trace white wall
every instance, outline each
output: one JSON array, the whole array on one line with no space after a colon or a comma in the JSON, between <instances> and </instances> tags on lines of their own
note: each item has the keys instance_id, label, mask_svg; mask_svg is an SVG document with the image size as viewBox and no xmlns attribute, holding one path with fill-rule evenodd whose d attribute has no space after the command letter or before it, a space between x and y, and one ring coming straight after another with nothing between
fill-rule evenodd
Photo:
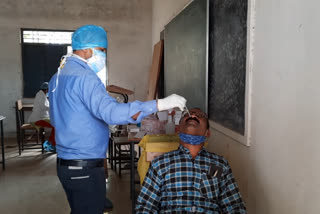
<instances>
[{"instance_id":1,"label":"white wall","mask_svg":"<svg viewBox=\"0 0 320 214\"><path fill-rule=\"evenodd\" d=\"M318 165L320 161L320 134L318 130L320 126L320 89L319 84L320 74L319 70L320 30L319 24L320 16L318 12L320 2L315 0L304 1L294 0L261 0L256 2L256 19L253 68L252 109L252 139L250 147L246 147L234 141L215 130L210 140L210 150L222 155L228 159L246 202L249 214L318 214L320 209L320 174ZM153 0L153 44L157 41L157 37L167 21L189 2L184 0L167 1L159 0Z\"/></svg>"},{"instance_id":2,"label":"white wall","mask_svg":"<svg viewBox=\"0 0 320 214\"><path fill-rule=\"evenodd\" d=\"M249 178L249 200L256 198L256 206L252 206L252 210L258 213L273 213L308 214L319 213L320 207L319 201L320 197L320 172L316 169L320 159L319 128L320 116L318 112L320 108L320 88L317 81L320 77L318 56L320 47L319 42L320 31L319 24L320 16L317 9L320 5L319 1L282 0L283 1L256 1L256 22L255 55L253 71L253 94L252 111L253 145L250 149L250 157L255 162L251 169L253 177Z\"/></svg>"},{"instance_id":3,"label":"white wall","mask_svg":"<svg viewBox=\"0 0 320 214\"><path fill-rule=\"evenodd\" d=\"M103 26L108 31L109 47L108 51L109 73L109 84L114 84L135 91L134 95L130 96L130 100L136 99L143 100L146 98L148 74L151 63L151 53L150 48L151 44L152 2L148 0L112 0L104 1L98 0L82 1L70 0L66 1L56 0L0 0L0 45L1 49L0 56L0 115L4 115L8 118L5 121L5 132L6 136L11 135L15 132L15 116L13 107L16 100L21 98L23 88L22 84L21 53L20 40L19 33L21 28L62 29L75 29L84 24L95 24Z\"/></svg>"},{"instance_id":4,"label":"white wall","mask_svg":"<svg viewBox=\"0 0 320 214\"><path fill-rule=\"evenodd\" d=\"M153 0L152 3L152 44L155 45L160 39L160 32L164 30L164 26L168 23L169 23L171 19L175 17L183 8L188 2L191 2L191 0Z\"/></svg>"}]
</instances>

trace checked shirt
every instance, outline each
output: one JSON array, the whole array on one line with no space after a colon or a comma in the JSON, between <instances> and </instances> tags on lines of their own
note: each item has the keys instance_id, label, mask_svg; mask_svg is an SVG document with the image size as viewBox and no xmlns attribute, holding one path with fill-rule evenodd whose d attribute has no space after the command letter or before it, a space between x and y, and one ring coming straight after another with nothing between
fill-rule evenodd
<instances>
[{"instance_id":1,"label":"checked shirt","mask_svg":"<svg viewBox=\"0 0 320 214\"><path fill-rule=\"evenodd\" d=\"M153 160L146 176L140 193L138 197L136 208L136 213L192 213L233 214L246 214L246 209L234 178L231 169L226 160L222 157L202 149L193 160L188 149L180 145L178 149L162 155Z\"/></svg>"}]
</instances>

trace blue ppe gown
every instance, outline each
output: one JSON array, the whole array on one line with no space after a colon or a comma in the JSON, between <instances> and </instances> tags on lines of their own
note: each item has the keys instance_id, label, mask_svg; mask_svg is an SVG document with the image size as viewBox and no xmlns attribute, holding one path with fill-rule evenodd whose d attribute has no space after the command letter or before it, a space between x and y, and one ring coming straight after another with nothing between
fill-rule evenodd
<instances>
[{"instance_id":1,"label":"blue ppe gown","mask_svg":"<svg viewBox=\"0 0 320 214\"><path fill-rule=\"evenodd\" d=\"M108 125L118 125L132 123L139 123L144 117L157 111L157 104L155 100L145 102L137 101L129 103L119 103L112 97L107 92L104 85L98 77L83 60L73 57L68 57L66 63L59 75L55 74L51 79L49 83L50 119L52 124L56 130L56 148L58 157L64 159L98 159L105 158L109 139L109 130ZM138 112L141 112L137 120L130 118ZM58 86L54 92L51 91ZM56 81L58 75L58 85Z\"/></svg>"}]
</instances>

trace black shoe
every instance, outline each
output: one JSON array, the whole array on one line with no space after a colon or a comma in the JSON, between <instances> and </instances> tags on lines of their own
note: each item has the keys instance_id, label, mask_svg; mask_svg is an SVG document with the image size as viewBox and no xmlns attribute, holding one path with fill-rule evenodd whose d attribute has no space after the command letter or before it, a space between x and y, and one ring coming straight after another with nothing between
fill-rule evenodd
<instances>
[{"instance_id":1,"label":"black shoe","mask_svg":"<svg viewBox=\"0 0 320 214\"><path fill-rule=\"evenodd\" d=\"M113 209L113 204L110 199L106 198L105 200L104 207L105 212L106 211L111 211L109 210Z\"/></svg>"}]
</instances>

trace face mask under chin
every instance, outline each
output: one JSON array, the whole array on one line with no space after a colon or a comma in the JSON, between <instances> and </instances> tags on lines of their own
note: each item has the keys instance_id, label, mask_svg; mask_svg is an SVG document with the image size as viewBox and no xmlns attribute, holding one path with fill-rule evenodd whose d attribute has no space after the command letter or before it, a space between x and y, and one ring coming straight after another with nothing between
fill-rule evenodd
<instances>
[{"instance_id":1,"label":"face mask under chin","mask_svg":"<svg viewBox=\"0 0 320 214\"><path fill-rule=\"evenodd\" d=\"M179 133L179 138L184 142L188 144L194 145L198 145L205 142L206 137L205 136L201 136L191 135L183 133Z\"/></svg>"}]
</instances>

